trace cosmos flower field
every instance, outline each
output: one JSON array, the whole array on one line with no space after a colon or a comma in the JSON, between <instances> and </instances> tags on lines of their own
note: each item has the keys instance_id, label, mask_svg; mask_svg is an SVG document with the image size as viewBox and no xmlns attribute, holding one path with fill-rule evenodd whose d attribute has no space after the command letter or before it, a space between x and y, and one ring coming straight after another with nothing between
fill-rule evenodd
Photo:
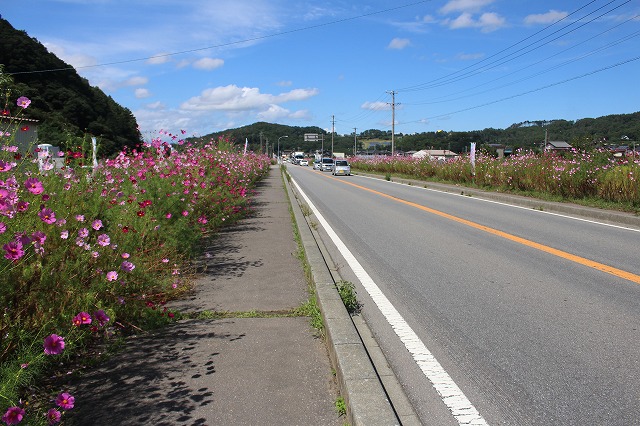
<instances>
[{"instance_id":1,"label":"cosmos flower field","mask_svg":"<svg viewBox=\"0 0 640 426\"><path fill-rule=\"evenodd\" d=\"M59 159L45 158L38 162L37 154L20 152L13 142L14 135L0 129L0 350L0 413L4 424L54 424L64 420L65 412L73 409L76 397L53 385L43 390L39 382L52 366L90 353L88 348L97 343L115 339L127 331L149 329L172 320L175 315L164 304L189 288L190 262L197 253L198 241L225 225L244 217L250 208L250 194L254 185L270 170L269 158L248 152L244 155L226 140L200 141L196 147L174 135L162 132L155 139L132 151L122 152L114 158L100 162L97 167L86 167L88 153L67 149ZM30 101L21 96L16 103L17 108L27 109Z\"/></svg>"}]
</instances>

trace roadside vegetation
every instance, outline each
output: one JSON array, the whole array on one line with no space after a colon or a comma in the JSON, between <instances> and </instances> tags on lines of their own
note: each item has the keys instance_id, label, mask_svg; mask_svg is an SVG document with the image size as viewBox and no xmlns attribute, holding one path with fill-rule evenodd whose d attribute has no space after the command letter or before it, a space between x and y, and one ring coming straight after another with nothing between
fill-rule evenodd
<instances>
[{"instance_id":1,"label":"roadside vegetation","mask_svg":"<svg viewBox=\"0 0 640 426\"><path fill-rule=\"evenodd\" d=\"M550 200L571 202L598 207L638 213L640 209L640 157L625 156L616 158L608 150L573 151L560 154L551 152L542 154L521 150L506 158L497 158L482 152L477 155L474 168L468 156L462 156L445 162L432 159L416 159L409 157L395 157L355 158L351 160L352 170L376 173L386 176L388 181L393 175L428 181L437 181L496 191L509 192Z\"/></svg>"},{"instance_id":2,"label":"roadside vegetation","mask_svg":"<svg viewBox=\"0 0 640 426\"><path fill-rule=\"evenodd\" d=\"M73 408L76 398L51 380L61 368L72 375L74 366L89 363L128 333L146 331L175 320L176 314L165 308L165 303L189 290L192 259L199 254L197 242L205 235L245 216L250 209L249 195L253 187L269 170L269 159L265 156L238 153L234 146L224 139L202 142L195 148L175 135L162 134L150 142L123 152L93 168L82 167L87 161L87 153L81 150L64 152L62 168L49 158L39 159L33 151L19 152L9 131L0 128L0 309L0 415L4 424L54 424L64 419L66 411ZM11 115L16 121L31 103L27 97L20 97L4 109L14 109Z\"/></svg>"}]
</instances>

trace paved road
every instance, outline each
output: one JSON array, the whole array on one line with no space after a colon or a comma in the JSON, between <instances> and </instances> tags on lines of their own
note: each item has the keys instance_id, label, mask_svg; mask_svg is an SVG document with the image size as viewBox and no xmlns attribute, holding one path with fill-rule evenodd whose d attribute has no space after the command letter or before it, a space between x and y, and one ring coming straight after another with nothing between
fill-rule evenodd
<instances>
[{"instance_id":1,"label":"paved road","mask_svg":"<svg viewBox=\"0 0 640 426\"><path fill-rule=\"evenodd\" d=\"M406 343L408 330L396 324L389 325L386 306L366 282L349 267L349 259L325 230L323 237L341 274L356 284L365 317L424 424L460 424L472 417L480 424L537 425L580 425L589 424L628 425L640 422L640 265L638 252L640 235L637 229L609 226L496 203L355 176L337 178L303 167L289 166L289 172L339 238L421 344L433 355L460 393L454 403L435 390L420 360L426 354ZM471 416L466 410L476 410L480 418ZM470 407L459 402L464 397Z\"/></svg>"}]
</instances>

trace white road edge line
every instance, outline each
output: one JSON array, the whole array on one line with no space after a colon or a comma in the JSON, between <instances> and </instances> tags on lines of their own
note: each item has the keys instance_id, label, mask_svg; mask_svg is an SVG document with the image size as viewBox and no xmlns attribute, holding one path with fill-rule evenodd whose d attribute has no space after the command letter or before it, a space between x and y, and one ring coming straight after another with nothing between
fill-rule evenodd
<instances>
[{"instance_id":1,"label":"white road edge line","mask_svg":"<svg viewBox=\"0 0 640 426\"><path fill-rule=\"evenodd\" d=\"M419 367L438 393L459 424L478 426L488 424L441 365L435 358L365 270L324 218L294 179L291 180L338 249L378 308L407 349Z\"/></svg>"}]
</instances>

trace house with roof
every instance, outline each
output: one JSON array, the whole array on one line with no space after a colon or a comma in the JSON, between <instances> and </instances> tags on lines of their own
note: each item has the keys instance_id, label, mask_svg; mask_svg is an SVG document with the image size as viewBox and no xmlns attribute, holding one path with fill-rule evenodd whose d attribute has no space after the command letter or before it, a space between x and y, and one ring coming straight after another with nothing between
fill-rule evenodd
<instances>
[{"instance_id":1,"label":"house with roof","mask_svg":"<svg viewBox=\"0 0 640 426\"><path fill-rule=\"evenodd\" d=\"M31 119L20 117L19 118L1 115L0 118L0 134L2 142L6 143L8 140L13 145L17 146L20 152L25 153L28 151L33 150L38 138L38 124L39 120Z\"/></svg>"},{"instance_id":2,"label":"house with roof","mask_svg":"<svg viewBox=\"0 0 640 426\"><path fill-rule=\"evenodd\" d=\"M545 151L569 151L573 149L573 148L569 143L562 141L546 141L545 144Z\"/></svg>"},{"instance_id":3,"label":"house with roof","mask_svg":"<svg viewBox=\"0 0 640 426\"><path fill-rule=\"evenodd\" d=\"M412 158L427 158L434 159L442 161L454 158L456 158L460 155L450 150L444 149L427 149L421 150L413 153Z\"/></svg>"}]
</instances>

